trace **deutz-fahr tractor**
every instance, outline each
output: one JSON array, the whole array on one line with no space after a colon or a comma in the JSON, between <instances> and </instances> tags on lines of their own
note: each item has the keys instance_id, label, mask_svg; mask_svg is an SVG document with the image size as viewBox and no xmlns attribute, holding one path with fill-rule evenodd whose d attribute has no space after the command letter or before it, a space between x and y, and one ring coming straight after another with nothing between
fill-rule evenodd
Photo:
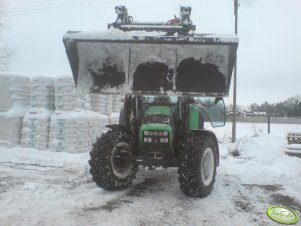
<instances>
[{"instance_id":1,"label":"deutz-fahr tractor","mask_svg":"<svg viewBox=\"0 0 301 226\"><path fill-rule=\"evenodd\" d=\"M151 169L158 167L178 167L178 178L180 187L184 194L194 197L205 197L212 191L216 174L216 169L219 164L219 151L218 142L214 133L204 128L210 121L212 126L223 126L225 122L225 110L223 98L229 95L229 88L239 40L235 34L198 34L194 32L195 28L190 18L191 12L191 7L181 7L179 16L167 22L157 23L148 23L134 22L124 6L116 6L117 18L115 22L108 25L109 30L105 32L68 32L64 36L64 43L78 92L97 93L124 96L124 106L120 113L119 124L107 125L109 129L106 133L97 138L90 153L90 170L93 179L99 187L109 190L117 190L126 188L131 185L139 165Z\"/></svg>"}]
</instances>

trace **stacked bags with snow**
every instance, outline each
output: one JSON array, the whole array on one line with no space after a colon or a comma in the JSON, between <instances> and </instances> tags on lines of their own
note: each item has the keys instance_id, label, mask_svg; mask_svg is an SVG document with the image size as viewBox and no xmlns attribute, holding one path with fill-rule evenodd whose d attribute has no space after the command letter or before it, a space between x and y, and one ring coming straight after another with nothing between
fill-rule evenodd
<instances>
[{"instance_id":1,"label":"stacked bags with snow","mask_svg":"<svg viewBox=\"0 0 301 226\"><path fill-rule=\"evenodd\" d=\"M25 147L32 147L40 150L44 150L48 148L49 126L50 117L54 110L55 106L54 80L55 79L47 77L40 76L32 78L31 89L31 99L30 97L31 108L26 114L23 120L22 137L21 141L21 145Z\"/></svg>"},{"instance_id":2,"label":"stacked bags with snow","mask_svg":"<svg viewBox=\"0 0 301 226\"><path fill-rule=\"evenodd\" d=\"M90 105L91 101L90 94L85 94L77 93L78 101L78 107L81 109L87 110L91 110L91 103Z\"/></svg>"},{"instance_id":3,"label":"stacked bags with snow","mask_svg":"<svg viewBox=\"0 0 301 226\"><path fill-rule=\"evenodd\" d=\"M112 112L120 112L120 111L123 107L123 96L121 95L115 95L113 96L112 105Z\"/></svg>"},{"instance_id":4,"label":"stacked bags with snow","mask_svg":"<svg viewBox=\"0 0 301 226\"><path fill-rule=\"evenodd\" d=\"M72 153L77 153L86 152L91 149L90 145L89 128L87 113L83 110L77 110L75 111L57 111L52 115L50 123L49 146L50 149L57 151L66 151Z\"/></svg>"},{"instance_id":5,"label":"stacked bags with snow","mask_svg":"<svg viewBox=\"0 0 301 226\"><path fill-rule=\"evenodd\" d=\"M53 78L52 78L41 76L38 77L34 77L32 80L31 89L31 94L30 103L32 108L43 108L51 110L54 110L55 104L54 80Z\"/></svg>"},{"instance_id":6,"label":"stacked bags with snow","mask_svg":"<svg viewBox=\"0 0 301 226\"><path fill-rule=\"evenodd\" d=\"M21 144L24 147L30 147L35 148L40 150L44 150L48 148L49 130L49 124L50 118L53 112L54 111L46 109L40 108L31 108L25 115L23 121L22 135Z\"/></svg>"},{"instance_id":7,"label":"stacked bags with snow","mask_svg":"<svg viewBox=\"0 0 301 226\"><path fill-rule=\"evenodd\" d=\"M25 76L17 75L9 73L0 73L0 95L1 99L0 104L0 112L4 112L8 111L15 106L21 107L28 108L29 103L30 85L30 78Z\"/></svg>"},{"instance_id":8,"label":"stacked bags with snow","mask_svg":"<svg viewBox=\"0 0 301 226\"><path fill-rule=\"evenodd\" d=\"M95 143L97 137L101 136L102 133L106 131L105 126L109 124L109 118L107 115L99 114L101 113L96 113L91 111L87 111L88 121L90 144L90 148L91 148L93 143Z\"/></svg>"},{"instance_id":9,"label":"stacked bags with snow","mask_svg":"<svg viewBox=\"0 0 301 226\"><path fill-rule=\"evenodd\" d=\"M20 144L21 133L22 123L23 116L15 116L10 114L6 114L0 113L0 145L3 145L8 147L12 147L17 145Z\"/></svg>"},{"instance_id":10,"label":"stacked bags with snow","mask_svg":"<svg viewBox=\"0 0 301 226\"><path fill-rule=\"evenodd\" d=\"M61 76L56 79L55 84L55 106L56 110L65 111L71 111L75 109L79 108L78 100L77 99L77 95L73 79L72 77Z\"/></svg>"},{"instance_id":11,"label":"stacked bags with snow","mask_svg":"<svg viewBox=\"0 0 301 226\"><path fill-rule=\"evenodd\" d=\"M95 93L91 93L93 94L90 94L91 104L91 110L96 112L104 114L108 114L112 113L113 107L113 95L108 95Z\"/></svg>"},{"instance_id":12,"label":"stacked bags with snow","mask_svg":"<svg viewBox=\"0 0 301 226\"><path fill-rule=\"evenodd\" d=\"M111 95L92 93L94 94L90 94L91 106L91 110L97 112L104 114L110 114L113 112L120 112L120 111L123 106L123 101L122 103L123 96L121 95Z\"/></svg>"},{"instance_id":13,"label":"stacked bags with snow","mask_svg":"<svg viewBox=\"0 0 301 226\"><path fill-rule=\"evenodd\" d=\"M89 110L91 109L90 102L91 102L90 98L90 94L80 93L78 93L75 87L73 78L70 76L61 76L56 79L55 86L55 106L56 110L65 111L72 111L76 109L80 109Z\"/></svg>"},{"instance_id":14,"label":"stacked bags with snow","mask_svg":"<svg viewBox=\"0 0 301 226\"><path fill-rule=\"evenodd\" d=\"M66 112L68 111L57 111L52 115L50 125L49 148L56 151L66 151L72 153L78 153L87 152L92 149L92 145L96 140L96 138L100 136L105 129L105 125L107 125L109 121L109 117L101 114L90 111L80 110Z\"/></svg>"},{"instance_id":15,"label":"stacked bags with snow","mask_svg":"<svg viewBox=\"0 0 301 226\"><path fill-rule=\"evenodd\" d=\"M56 110L51 119L50 124L49 147L56 151L66 151L72 153L79 153L91 150L92 144L95 140L97 135L98 137L104 128L104 124L108 123L108 117L92 112L88 112L91 108L91 99L89 94L77 93L74 84L73 78L64 76L56 78L55 87L55 104Z\"/></svg>"},{"instance_id":16,"label":"stacked bags with snow","mask_svg":"<svg viewBox=\"0 0 301 226\"><path fill-rule=\"evenodd\" d=\"M22 124L22 120L26 111L28 110L29 106L30 82L30 78L25 76L18 75L9 73L0 73L0 99L1 97L0 106L0 145L4 145L10 147L20 144L21 132Z\"/></svg>"}]
</instances>

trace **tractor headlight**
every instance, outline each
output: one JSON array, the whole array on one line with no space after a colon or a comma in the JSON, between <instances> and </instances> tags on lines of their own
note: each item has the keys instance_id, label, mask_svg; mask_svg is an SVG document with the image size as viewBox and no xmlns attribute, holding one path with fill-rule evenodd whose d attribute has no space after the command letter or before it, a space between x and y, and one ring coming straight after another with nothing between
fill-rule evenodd
<instances>
[{"instance_id":1,"label":"tractor headlight","mask_svg":"<svg viewBox=\"0 0 301 226\"><path fill-rule=\"evenodd\" d=\"M144 141L145 143L149 143L152 142L152 138L148 137L144 137Z\"/></svg>"},{"instance_id":2,"label":"tractor headlight","mask_svg":"<svg viewBox=\"0 0 301 226\"><path fill-rule=\"evenodd\" d=\"M151 131L145 130L147 131L143 131L143 142L146 143L162 143L166 144L169 143L169 139L168 135L169 135L168 131Z\"/></svg>"},{"instance_id":3,"label":"tractor headlight","mask_svg":"<svg viewBox=\"0 0 301 226\"><path fill-rule=\"evenodd\" d=\"M160 138L160 143L168 143L168 138Z\"/></svg>"},{"instance_id":4,"label":"tractor headlight","mask_svg":"<svg viewBox=\"0 0 301 226\"><path fill-rule=\"evenodd\" d=\"M167 137L168 135L168 131L144 131L143 134L145 136L153 136L158 137L156 136L163 137Z\"/></svg>"},{"instance_id":5,"label":"tractor headlight","mask_svg":"<svg viewBox=\"0 0 301 226\"><path fill-rule=\"evenodd\" d=\"M158 136L163 137L169 136L168 135L168 131L159 131L158 134Z\"/></svg>"}]
</instances>

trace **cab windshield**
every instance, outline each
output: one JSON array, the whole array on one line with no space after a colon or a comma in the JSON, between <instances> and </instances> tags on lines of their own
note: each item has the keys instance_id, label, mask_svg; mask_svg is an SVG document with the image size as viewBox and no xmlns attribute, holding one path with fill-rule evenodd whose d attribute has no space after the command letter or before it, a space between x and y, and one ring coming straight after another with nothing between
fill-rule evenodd
<instances>
[{"instance_id":1,"label":"cab windshield","mask_svg":"<svg viewBox=\"0 0 301 226\"><path fill-rule=\"evenodd\" d=\"M169 103L174 104L172 103L177 103L178 99L178 97L176 96L143 96L141 97L142 103L163 103L167 104Z\"/></svg>"}]
</instances>

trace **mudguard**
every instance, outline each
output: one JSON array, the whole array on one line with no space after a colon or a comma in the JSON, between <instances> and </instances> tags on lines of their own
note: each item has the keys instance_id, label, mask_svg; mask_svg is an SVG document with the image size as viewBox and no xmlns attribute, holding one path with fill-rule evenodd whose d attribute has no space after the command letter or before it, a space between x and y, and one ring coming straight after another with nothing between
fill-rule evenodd
<instances>
[{"instance_id":1,"label":"mudguard","mask_svg":"<svg viewBox=\"0 0 301 226\"><path fill-rule=\"evenodd\" d=\"M112 124L104 126L106 127L113 130L116 129L120 129L127 133L127 134L131 134L129 128L124 125L115 124Z\"/></svg>"},{"instance_id":2,"label":"mudguard","mask_svg":"<svg viewBox=\"0 0 301 226\"><path fill-rule=\"evenodd\" d=\"M216 145L217 149L217 166L219 166L219 147L217 139L215 135L212 131L208 130L191 130L189 131L197 135L202 136L208 136L212 137Z\"/></svg>"}]
</instances>

